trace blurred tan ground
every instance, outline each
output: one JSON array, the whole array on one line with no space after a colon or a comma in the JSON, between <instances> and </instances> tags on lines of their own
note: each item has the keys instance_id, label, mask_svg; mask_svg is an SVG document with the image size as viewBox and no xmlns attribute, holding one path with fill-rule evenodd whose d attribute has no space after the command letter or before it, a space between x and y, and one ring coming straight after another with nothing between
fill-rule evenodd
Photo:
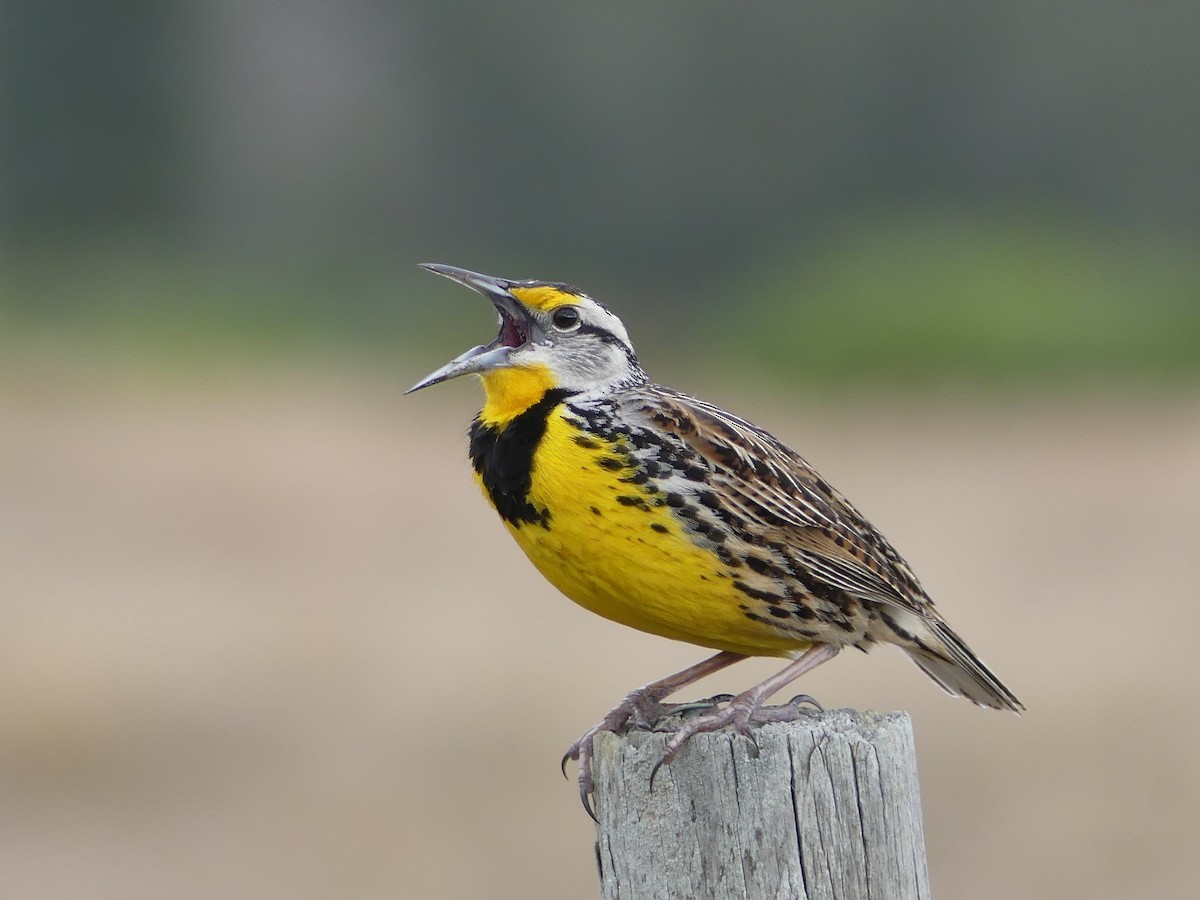
<instances>
[{"instance_id":1,"label":"blurred tan ground","mask_svg":"<svg viewBox=\"0 0 1200 900\"><path fill-rule=\"evenodd\" d=\"M148 388L128 379L18 376L0 381L0 898L329 898L594 897L590 822L556 769L561 750L629 688L694 661L703 651L626 631L574 608L539 579L477 496L465 463L463 431L477 398L465 383L405 399L396 384L315 372L251 382ZM716 395L792 442L874 519L911 560L951 622L1030 707L1021 720L947 698L894 649L844 655L804 684L827 704L911 710L917 731L932 885L941 898L1194 896L1200 816L1200 730L1196 713L1197 555L1200 550L1200 401L1077 400L977 409L945 403L787 409ZM700 686L706 692L743 688L777 664L755 660Z\"/></svg>"}]
</instances>

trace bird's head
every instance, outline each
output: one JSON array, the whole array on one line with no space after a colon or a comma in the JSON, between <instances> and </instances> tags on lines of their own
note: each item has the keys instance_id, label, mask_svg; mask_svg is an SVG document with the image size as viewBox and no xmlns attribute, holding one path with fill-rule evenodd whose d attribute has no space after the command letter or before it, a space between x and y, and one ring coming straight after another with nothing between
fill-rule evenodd
<instances>
[{"instance_id":1,"label":"bird's head","mask_svg":"<svg viewBox=\"0 0 1200 900\"><path fill-rule=\"evenodd\" d=\"M554 388L583 393L601 393L646 381L622 322L605 307L573 287L560 283L534 280L518 281L479 274L448 265L426 264L421 267L467 286L490 299L498 314L499 333L493 342L472 348L410 387L406 394L468 373L481 376L487 396L485 419L502 420L518 415Z\"/></svg>"}]
</instances>

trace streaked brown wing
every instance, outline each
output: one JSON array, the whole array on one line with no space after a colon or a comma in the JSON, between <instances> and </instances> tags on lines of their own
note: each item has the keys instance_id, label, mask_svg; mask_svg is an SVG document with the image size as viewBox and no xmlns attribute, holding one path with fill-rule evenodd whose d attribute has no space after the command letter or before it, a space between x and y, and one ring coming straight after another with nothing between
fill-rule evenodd
<instances>
[{"instance_id":1,"label":"streaked brown wing","mask_svg":"<svg viewBox=\"0 0 1200 900\"><path fill-rule=\"evenodd\" d=\"M713 405L652 383L629 391L623 402L633 401L638 412L647 417L647 427L668 434L701 456L708 465L714 494L754 535L785 546L795 562L821 581L854 596L886 603L932 619L939 618L907 563L853 505L827 483L802 457L760 428Z\"/></svg>"}]
</instances>

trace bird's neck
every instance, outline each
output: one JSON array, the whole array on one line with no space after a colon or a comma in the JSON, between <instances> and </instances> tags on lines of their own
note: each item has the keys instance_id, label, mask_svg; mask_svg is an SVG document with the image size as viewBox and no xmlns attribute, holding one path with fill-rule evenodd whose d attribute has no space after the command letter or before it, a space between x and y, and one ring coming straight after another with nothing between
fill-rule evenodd
<instances>
[{"instance_id":1,"label":"bird's neck","mask_svg":"<svg viewBox=\"0 0 1200 900\"><path fill-rule=\"evenodd\" d=\"M502 428L538 404L555 385L550 368L540 365L499 369L481 374L485 394L485 403L479 414L479 421L489 427Z\"/></svg>"},{"instance_id":2,"label":"bird's neck","mask_svg":"<svg viewBox=\"0 0 1200 900\"><path fill-rule=\"evenodd\" d=\"M492 504L504 520L514 526L533 524L547 527L550 511L533 505L529 496L532 485L535 455L547 431L550 417L571 392L560 388L551 388L519 413L501 422L485 419L486 407L472 424L470 431L470 455L476 475Z\"/></svg>"}]
</instances>

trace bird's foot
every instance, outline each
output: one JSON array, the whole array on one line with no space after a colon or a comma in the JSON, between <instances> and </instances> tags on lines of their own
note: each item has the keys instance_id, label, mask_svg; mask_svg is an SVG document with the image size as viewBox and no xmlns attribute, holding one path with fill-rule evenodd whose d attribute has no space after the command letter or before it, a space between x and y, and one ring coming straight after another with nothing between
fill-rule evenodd
<instances>
[{"instance_id":1,"label":"bird's foot","mask_svg":"<svg viewBox=\"0 0 1200 900\"><path fill-rule=\"evenodd\" d=\"M752 690L731 698L723 708L718 706L707 713L687 719L676 728L666 729L674 732L667 744L663 755L651 771L650 782L652 788L657 771L664 765L671 762L686 742L696 734L717 731L728 726L752 743L752 757L759 756L759 748L751 729L768 723L793 721L803 713L801 707L808 705L819 711L824 708L813 698L805 694L797 695L784 704L775 706L763 705L764 695Z\"/></svg>"},{"instance_id":2,"label":"bird's foot","mask_svg":"<svg viewBox=\"0 0 1200 900\"><path fill-rule=\"evenodd\" d=\"M662 695L648 686L631 692L598 723L590 728L568 748L560 763L565 778L567 760L578 761L578 782L581 800L586 811L595 820L596 816L591 805L590 796L594 787L591 768L595 736L602 732L624 733L630 726L642 730L651 730L663 718L679 711L685 707L696 707L698 704L670 704L662 702ZM705 701L710 708L715 703Z\"/></svg>"},{"instance_id":3,"label":"bird's foot","mask_svg":"<svg viewBox=\"0 0 1200 900\"><path fill-rule=\"evenodd\" d=\"M578 780L581 799L585 809L592 818L597 819L589 800L594 786L592 776L592 764L595 736L602 731L621 733L631 725L648 730L665 715L690 709L714 708L723 698L713 698L700 704L664 704L663 699L683 687L745 658L743 654L727 651L722 651L677 673L646 685L628 694L623 701L568 748L562 759L561 765L564 775L567 761L576 760L579 764Z\"/></svg>"}]
</instances>

